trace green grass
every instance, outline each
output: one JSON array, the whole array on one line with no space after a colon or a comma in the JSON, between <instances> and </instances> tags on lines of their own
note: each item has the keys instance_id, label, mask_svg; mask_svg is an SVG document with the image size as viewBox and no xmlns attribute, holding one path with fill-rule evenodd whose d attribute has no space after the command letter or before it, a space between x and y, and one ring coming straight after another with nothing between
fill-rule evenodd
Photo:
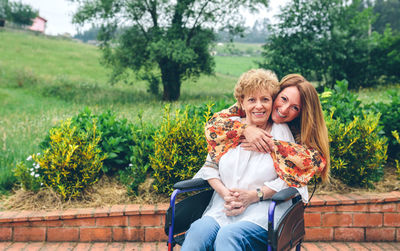
<instances>
[{"instance_id":1,"label":"green grass","mask_svg":"<svg viewBox=\"0 0 400 251\"><path fill-rule=\"evenodd\" d=\"M256 57L226 56L217 56L215 57L216 67L216 72L226 75L237 77L238 77L243 73L253 68L258 68L258 66L257 61L261 61L262 57Z\"/></svg>"}]
</instances>

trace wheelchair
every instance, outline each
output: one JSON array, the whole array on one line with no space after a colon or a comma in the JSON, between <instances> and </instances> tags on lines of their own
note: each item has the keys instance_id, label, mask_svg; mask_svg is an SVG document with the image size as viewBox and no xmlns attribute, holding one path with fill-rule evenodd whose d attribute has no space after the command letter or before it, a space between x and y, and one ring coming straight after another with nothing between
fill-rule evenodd
<instances>
[{"instance_id":1,"label":"wheelchair","mask_svg":"<svg viewBox=\"0 0 400 251\"><path fill-rule=\"evenodd\" d=\"M168 251L172 251L176 244L181 245L185 238L185 233L189 228L192 222L200 218L208 205L214 191L206 181L202 179L192 179L178 182L173 186L174 190L171 196L170 205L165 217L165 232L168 237ZM296 251L300 250L302 241L304 240L305 231L304 220L304 205L300 195L295 188L289 187L277 193L272 196L268 214L268 251L290 250L296 246ZM289 200L292 200L292 205L285 211L280 219L274 225L274 215L276 207ZM176 203L178 194L195 191L199 192Z\"/></svg>"}]
</instances>

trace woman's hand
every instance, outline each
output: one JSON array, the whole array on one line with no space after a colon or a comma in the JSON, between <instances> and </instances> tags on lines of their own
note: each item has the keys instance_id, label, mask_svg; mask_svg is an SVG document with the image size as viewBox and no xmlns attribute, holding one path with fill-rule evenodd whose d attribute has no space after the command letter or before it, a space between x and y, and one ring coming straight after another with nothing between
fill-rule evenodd
<instances>
[{"instance_id":1,"label":"woman's hand","mask_svg":"<svg viewBox=\"0 0 400 251\"><path fill-rule=\"evenodd\" d=\"M265 153L269 153L274 150L274 144L272 140L272 136L264 130L255 126L251 125L249 125L244 129L243 134L245 136L245 140L241 140L241 147L246 150L251 151L256 151Z\"/></svg>"},{"instance_id":2,"label":"woman's hand","mask_svg":"<svg viewBox=\"0 0 400 251\"><path fill-rule=\"evenodd\" d=\"M258 201L259 199L258 200L257 194L255 190L234 189L230 189L230 195L224 197L225 203L224 208L225 206L225 212L227 216L236 216L242 214L249 205Z\"/></svg>"}]
</instances>

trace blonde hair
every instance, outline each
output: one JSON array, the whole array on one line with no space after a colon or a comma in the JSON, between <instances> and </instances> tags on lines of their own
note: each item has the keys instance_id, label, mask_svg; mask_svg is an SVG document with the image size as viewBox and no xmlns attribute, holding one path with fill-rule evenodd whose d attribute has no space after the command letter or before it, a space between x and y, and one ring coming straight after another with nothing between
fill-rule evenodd
<instances>
[{"instance_id":1,"label":"blonde hair","mask_svg":"<svg viewBox=\"0 0 400 251\"><path fill-rule=\"evenodd\" d=\"M234 89L234 95L237 101L239 108L241 108L241 103L245 95L253 93L258 90L265 90L269 92L273 99L275 98L280 89L279 86L279 81L277 75L273 72L269 70L261 69L252 69L242 74L237 83Z\"/></svg>"},{"instance_id":2,"label":"blonde hair","mask_svg":"<svg viewBox=\"0 0 400 251\"><path fill-rule=\"evenodd\" d=\"M319 151L326 160L326 166L322 172L321 177L323 181L329 181L330 159L329 144L328 131L325 122L321 106L316 89L304 77L299 74L290 74L281 79L281 90L292 86L296 86L300 93L301 103L302 104L300 116L291 122L288 123L300 129L300 143Z\"/></svg>"}]
</instances>

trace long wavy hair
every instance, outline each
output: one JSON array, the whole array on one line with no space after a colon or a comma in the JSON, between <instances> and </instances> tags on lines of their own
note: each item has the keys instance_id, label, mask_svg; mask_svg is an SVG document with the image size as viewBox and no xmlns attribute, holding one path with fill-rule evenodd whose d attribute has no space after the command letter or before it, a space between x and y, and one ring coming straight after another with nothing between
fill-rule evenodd
<instances>
[{"instance_id":1,"label":"long wavy hair","mask_svg":"<svg viewBox=\"0 0 400 251\"><path fill-rule=\"evenodd\" d=\"M288 123L291 128L293 128L297 143L303 144L319 151L326 160L326 166L322 172L321 177L324 182L329 180L330 162L329 142L328 133L321 106L317 92L313 85L307 81L304 77L299 74L289 74L282 78L280 88L282 90L288 87L296 86L300 93L301 103L302 107L301 108L300 116Z\"/></svg>"}]
</instances>

